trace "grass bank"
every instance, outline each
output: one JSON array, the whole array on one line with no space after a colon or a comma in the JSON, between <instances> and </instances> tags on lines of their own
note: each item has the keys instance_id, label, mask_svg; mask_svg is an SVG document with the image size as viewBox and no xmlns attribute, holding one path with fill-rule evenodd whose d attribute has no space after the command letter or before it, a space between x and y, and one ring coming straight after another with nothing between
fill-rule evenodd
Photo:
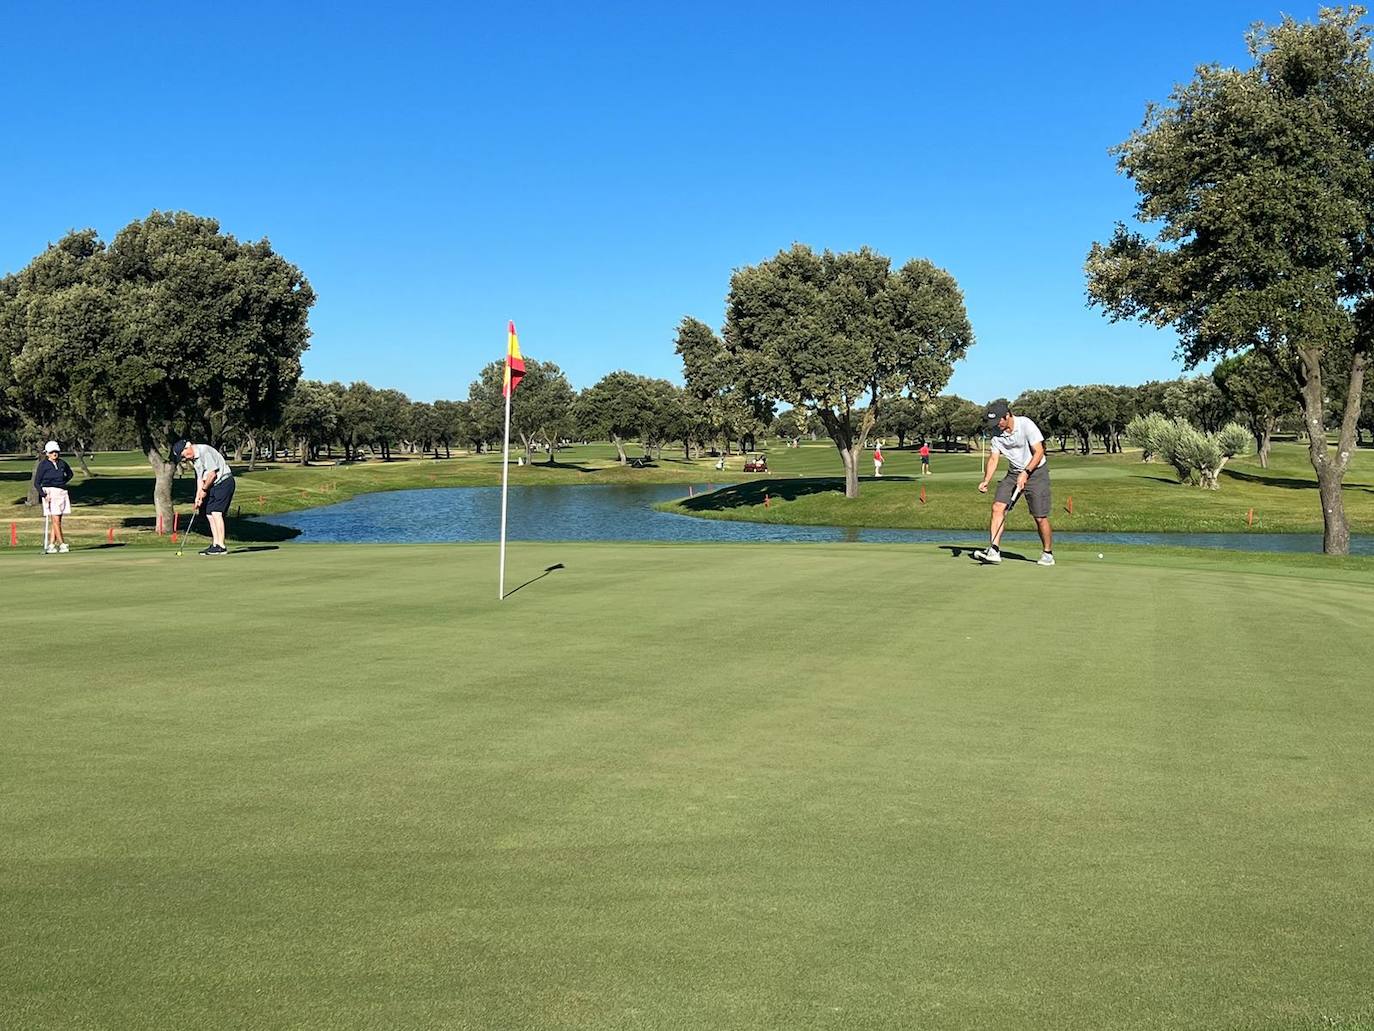
<instances>
[{"instance_id":1,"label":"grass bank","mask_svg":"<svg viewBox=\"0 0 1374 1031\"><path fill-rule=\"evenodd\" d=\"M1223 473L1221 490L1207 491L1179 484L1167 466L1140 461L1139 455L1049 455L1055 503L1052 522L1060 530L1139 532L1258 532L1321 533L1322 524L1318 490L1304 447L1296 444L1276 445L1269 469L1261 469L1253 459L1234 460ZM982 472L977 456L937 456L932 476L924 477L886 467L882 480L865 479L858 499L845 499L842 481L836 477L751 479L708 494L666 503L660 508L699 517L774 523L892 528L975 529L987 527L991 497L975 491ZM1374 450L1355 454L1343 496L1353 533L1374 533ZM1032 529L1034 524L1021 504L1009 517L1009 529Z\"/></svg>"},{"instance_id":2,"label":"grass bank","mask_svg":"<svg viewBox=\"0 0 1374 1031\"><path fill-rule=\"evenodd\" d=\"M985 569L938 547L521 545L511 551L511 598L495 602L493 547L270 546L217 561L124 549L80 553L59 564L26 554L0 556L0 575L25 602L0 609L0 634L12 642L0 688L7 736L0 763L0 889L5 917L0 1008L13 1027L496 1028L1368 1028L1374 784L1371 561L1125 550L1044 569L1022 562Z\"/></svg>"}]
</instances>

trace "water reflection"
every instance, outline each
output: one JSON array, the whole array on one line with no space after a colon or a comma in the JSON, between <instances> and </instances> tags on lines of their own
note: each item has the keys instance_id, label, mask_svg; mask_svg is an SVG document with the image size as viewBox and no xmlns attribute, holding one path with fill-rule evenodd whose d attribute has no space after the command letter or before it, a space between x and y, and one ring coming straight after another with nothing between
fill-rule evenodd
<instances>
[{"instance_id":1,"label":"water reflection","mask_svg":"<svg viewBox=\"0 0 1374 1031\"><path fill-rule=\"evenodd\" d=\"M980 531L906 530L760 524L705 519L655 511L653 503L686 496L687 485L643 485L523 486L510 489L508 536L511 540L572 541L617 540L679 542L722 542L979 543ZM302 541L349 543L430 543L495 541L499 534L500 490L493 488L438 488L369 494L324 507L261 517L262 521L300 529ZM1274 552L1320 552L1320 535L1239 533L1235 534L1056 533L1056 539L1068 542L1186 546ZM1351 554L1374 554L1374 537L1361 535L1351 537ZM1032 532L1007 533L1004 542L1037 540Z\"/></svg>"}]
</instances>

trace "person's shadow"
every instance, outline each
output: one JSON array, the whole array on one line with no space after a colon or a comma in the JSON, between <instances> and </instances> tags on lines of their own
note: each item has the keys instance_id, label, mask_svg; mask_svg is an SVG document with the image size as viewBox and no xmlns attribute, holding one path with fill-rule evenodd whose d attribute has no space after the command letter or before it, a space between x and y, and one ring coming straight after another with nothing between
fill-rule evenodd
<instances>
[{"instance_id":1,"label":"person's shadow","mask_svg":"<svg viewBox=\"0 0 1374 1031\"><path fill-rule=\"evenodd\" d=\"M951 557L957 559L967 554L971 561L979 562L973 555L974 551L986 547L986 545L973 545L969 546L957 545L940 545L940 550L945 550L951 552ZM1004 560L1032 562L1036 561L1023 554L1002 550L1001 555Z\"/></svg>"}]
</instances>

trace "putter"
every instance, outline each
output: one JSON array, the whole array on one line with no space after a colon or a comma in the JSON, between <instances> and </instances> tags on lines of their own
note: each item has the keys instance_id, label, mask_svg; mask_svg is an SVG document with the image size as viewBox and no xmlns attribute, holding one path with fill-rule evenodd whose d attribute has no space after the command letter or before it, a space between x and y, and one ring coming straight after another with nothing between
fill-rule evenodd
<instances>
[{"instance_id":1,"label":"putter","mask_svg":"<svg viewBox=\"0 0 1374 1031\"><path fill-rule=\"evenodd\" d=\"M42 503L44 507L44 530L42 548L42 552L46 555L50 537L50 530L49 525L50 517L47 510L46 493L44 492L42 499Z\"/></svg>"},{"instance_id":2,"label":"putter","mask_svg":"<svg viewBox=\"0 0 1374 1031\"><path fill-rule=\"evenodd\" d=\"M1022 494L1022 489L1018 487L1015 489L1008 505L1001 515L1001 522L990 533L990 541L996 543L1000 548L1000 536L1005 526L1006 514L1016 502Z\"/></svg>"},{"instance_id":3,"label":"putter","mask_svg":"<svg viewBox=\"0 0 1374 1031\"><path fill-rule=\"evenodd\" d=\"M187 540L191 534L195 521L198 509L193 508L192 516L188 523L186 530L182 535L176 551L176 556L181 558Z\"/></svg>"}]
</instances>

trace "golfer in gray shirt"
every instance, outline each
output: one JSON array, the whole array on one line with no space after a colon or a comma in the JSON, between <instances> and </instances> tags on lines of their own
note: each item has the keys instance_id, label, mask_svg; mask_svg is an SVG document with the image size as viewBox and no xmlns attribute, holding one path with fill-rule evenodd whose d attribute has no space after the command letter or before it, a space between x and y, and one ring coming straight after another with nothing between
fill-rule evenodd
<instances>
[{"instance_id":1,"label":"golfer in gray shirt","mask_svg":"<svg viewBox=\"0 0 1374 1031\"><path fill-rule=\"evenodd\" d=\"M175 461L189 460L193 462L197 478L195 508L203 509L211 530L212 544L199 554L210 556L221 556L228 553L225 541L225 517L235 490L235 481L231 470L223 455L216 449L206 444L198 444L182 439L173 444L172 456Z\"/></svg>"},{"instance_id":2,"label":"golfer in gray shirt","mask_svg":"<svg viewBox=\"0 0 1374 1031\"><path fill-rule=\"evenodd\" d=\"M989 547L973 552L975 558L985 563L996 564L1001 562L1000 541L1005 525L1006 513L1024 496L1042 542L1043 552L1037 564L1052 567L1055 563L1052 551L1052 530L1050 522L1051 492L1043 435L1031 418L1014 415L1007 400L999 399L988 405L985 416L991 436L989 457L978 490L986 493L1002 456L1006 456L1010 469L997 487L992 508Z\"/></svg>"}]
</instances>

